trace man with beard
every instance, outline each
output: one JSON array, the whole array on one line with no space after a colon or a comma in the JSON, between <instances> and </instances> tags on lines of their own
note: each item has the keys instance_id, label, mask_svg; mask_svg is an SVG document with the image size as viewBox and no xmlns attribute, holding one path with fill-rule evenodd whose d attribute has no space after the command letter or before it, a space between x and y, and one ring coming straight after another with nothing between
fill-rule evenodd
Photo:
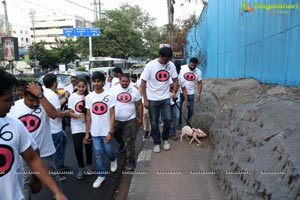
<instances>
[{"instance_id":1,"label":"man with beard","mask_svg":"<svg viewBox=\"0 0 300 200\"><path fill-rule=\"evenodd\" d=\"M125 149L126 145L127 155L127 166L124 168L131 171L135 169L136 165L134 157L135 149L135 141L136 135L138 128L142 125L143 117L143 107L140 93L137 88L130 83L130 78L128 74L122 74L120 78L120 84L114 87L112 93L116 96L115 102L116 100L115 111L115 122L114 131L115 129L114 135L120 146L119 150ZM137 119L136 106L138 109L138 117Z\"/></svg>"},{"instance_id":2,"label":"man with beard","mask_svg":"<svg viewBox=\"0 0 300 200\"><path fill-rule=\"evenodd\" d=\"M200 101L200 97L202 90L202 75L201 71L197 68L197 66L199 62L197 58L194 57L190 59L189 64L181 66L181 70L179 75L179 79L183 82L186 87L187 92L188 108L188 113L187 120L189 121L193 114L194 106L195 90L195 86L197 83L197 88L196 101L198 102ZM179 121L180 125L182 123L182 119L181 115L182 111L182 106L185 99L183 94L181 91L180 98L180 108L181 108Z\"/></svg>"}]
</instances>

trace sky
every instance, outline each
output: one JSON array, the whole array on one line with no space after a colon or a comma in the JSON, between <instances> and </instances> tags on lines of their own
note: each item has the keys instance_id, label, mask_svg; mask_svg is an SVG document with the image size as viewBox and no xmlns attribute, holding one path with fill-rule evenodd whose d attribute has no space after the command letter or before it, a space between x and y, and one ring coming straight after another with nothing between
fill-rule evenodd
<instances>
[{"instance_id":1,"label":"sky","mask_svg":"<svg viewBox=\"0 0 300 200\"><path fill-rule=\"evenodd\" d=\"M15 24L21 24L25 25L30 23L29 14L30 10L33 9L35 10L36 16L43 15L64 14L68 14L80 16L92 21L94 20L93 5L94 0L6 0L8 16L9 22ZM151 17L156 18L156 25L160 27L168 23L167 4L167 0L101 0L101 10L109 10L117 8L123 3L127 3L132 6L137 5L143 10L149 13ZM187 19L190 15L195 13L197 17L200 13L203 5L201 0L175 0L176 2L174 6L175 14L175 19ZM0 9L0 14L4 14L4 8L3 3ZM78 4L89 9L83 8L74 4Z\"/></svg>"}]
</instances>

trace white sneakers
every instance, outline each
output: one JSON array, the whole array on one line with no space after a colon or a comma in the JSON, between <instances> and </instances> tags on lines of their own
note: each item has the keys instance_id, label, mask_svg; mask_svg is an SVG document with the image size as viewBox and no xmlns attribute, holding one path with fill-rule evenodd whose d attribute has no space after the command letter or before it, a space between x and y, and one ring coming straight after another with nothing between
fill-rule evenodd
<instances>
[{"instance_id":1,"label":"white sneakers","mask_svg":"<svg viewBox=\"0 0 300 200\"><path fill-rule=\"evenodd\" d=\"M105 177L98 176L98 178L94 181L93 186L93 188L99 188L104 180L105 180ZM117 159L113 160L115 161L111 161L111 167L110 165L111 172L115 172L117 169Z\"/></svg>"},{"instance_id":2,"label":"white sneakers","mask_svg":"<svg viewBox=\"0 0 300 200\"><path fill-rule=\"evenodd\" d=\"M113 160L115 161L111 161L111 167L110 165L111 172L115 172L117 169L117 159Z\"/></svg>"},{"instance_id":3,"label":"white sneakers","mask_svg":"<svg viewBox=\"0 0 300 200\"><path fill-rule=\"evenodd\" d=\"M166 150L166 151L170 150L171 146L171 144L166 140L165 139L163 146L164 150ZM154 145L153 152L158 153L160 152L160 145Z\"/></svg>"},{"instance_id":4,"label":"white sneakers","mask_svg":"<svg viewBox=\"0 0 300 200\"><path fill-rule=\"evenodd\" d=\"M164 143L163 147L165 151L166 149L166 151L170 150L171 146L171 144L167 141L169 140L165 140Z\"/></svg>"},{"instance_id":5,"label":"white sneakers","mask_svg":"<svg viewBox=\"0 0 300 200\"><path fill-rule=\"evenodd\" d=\"M102 177L98 176L98 177L93 184L93 188L99 188L104 180L105 180L105 177Z\"/></svg>"},{"instance_id":6,"label":"white sneakers","mask_svg":"<svg viewBox=\"0 0 300 200\"><path fill-rule=\"evenodd\" d=\"M153 152L158 153L160 152L160 145L154 145Z\"/></svg>"}]
</instances>

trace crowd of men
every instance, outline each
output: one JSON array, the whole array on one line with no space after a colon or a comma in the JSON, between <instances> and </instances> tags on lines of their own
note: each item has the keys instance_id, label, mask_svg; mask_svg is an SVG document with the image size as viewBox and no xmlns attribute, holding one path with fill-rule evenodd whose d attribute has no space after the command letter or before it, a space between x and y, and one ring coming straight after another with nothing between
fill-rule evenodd
<instances>
[{"instance_id":1,"label":"crowd of men","mask_svg":"<svg viewBox=\"0 0 300 200\"><path fill-rule=\"evenodd\" d=\"M91 175L96 171L97 177L92 186L94 188L99 188L108 174L116 171L118 167L117 154L126 152L127 163L124 170L134 171L136 166L135 155L135 140L138 129L143 125L144 131L144 140L152 139L154 144L153 151L158 154L161 150L161 142L164 150L168 151L172 148L169 139L177 140L176 130L184 118L188 124L193 114L194 98L199 103L202 90L202 82L201 71L196 67L199 63L198 58L191 58L187 65L175 65L171 60L173 56L172 50L167 47L159 48L159 57L147 63L140 77L123 73L122 69L117 67L114 70L114 76L111 81L102 72L94 72L92 76L93 91L89 91L87 80L81 77L72 76L70 85L66 88L62 98L55 93L58 84L56 75L52 73L46 74L43 79L44 87L35 82L19 82L10 74L0 69L0 184L7 187L0 187L0 199L31 199L31 194L40 190L42 182L52 190L54 199L67 199L62 192L61 182L65 180L65 176L48 172L69 169L65 162L65 153L67 138L62 125L62 118L67 117L72 118L70 123L73 142L78 168L75 179L83 179L85 175ZM111 141L114 137L119 145L117 150L113 149ZM104 154L110 159L110 168L108 169L104 162ZM183 106L187 106L188 112L187 118L181 114ZM94 154L96 170L92 170L92 158ZM37 173L20 173L25 170ZM85 149L85 160L83 153L83 145Z\"/></svg>"}]
</instances>

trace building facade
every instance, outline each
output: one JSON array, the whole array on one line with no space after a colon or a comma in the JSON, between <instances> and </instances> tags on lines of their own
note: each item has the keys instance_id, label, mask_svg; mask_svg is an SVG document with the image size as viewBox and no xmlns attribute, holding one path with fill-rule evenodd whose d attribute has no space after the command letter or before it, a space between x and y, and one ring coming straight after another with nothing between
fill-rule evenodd
<instances>
[{"instance_id":1,"label":"building facade","mask_svg":"<svg viewBox=\"0 0 300 200\"><path fill-rule=\"evenodd\" d=\"M12 28L11 26L10 30L12 37L17 37L18 39L18 44L20 49L28 49L28 47L32 44L30 32L30 28L29 26L25 26L17 24L16 25L12 25Z\"/></svg>"},{"instance_id":2,"label":"building facade","mask_svg":"<svg viewBox=\"0 0 300 200\"><path fill-rule=\"evenodd\" d=\"M44 16L35 16L33 22L32 21L31 34L32 42L36 42L37 43L43 41L46 43L45 47L50 50L50 46L55 46L55 40L56 38L60 40L65 40L66 38L63 34L63 28L76 28L74 27L80 28L87 27L91 26L91 23L85 20L84 18L76 16L68 15L48 15Z\"/></svg>"}]
</instances>

